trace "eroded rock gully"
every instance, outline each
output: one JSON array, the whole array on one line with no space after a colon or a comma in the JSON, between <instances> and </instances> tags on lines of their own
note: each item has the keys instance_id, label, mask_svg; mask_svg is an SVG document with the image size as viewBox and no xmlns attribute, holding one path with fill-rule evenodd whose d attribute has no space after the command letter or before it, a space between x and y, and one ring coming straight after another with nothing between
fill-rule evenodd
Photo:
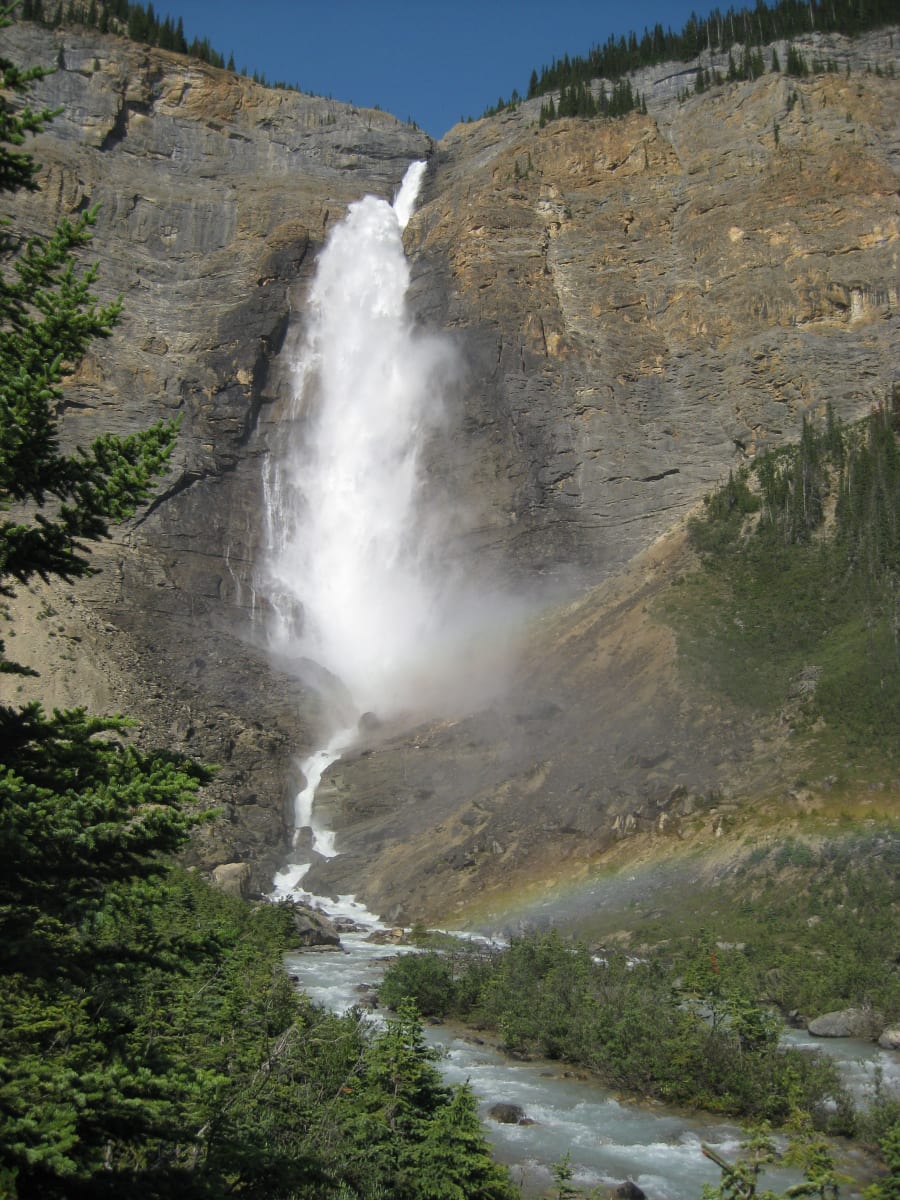
<instances>
[{"instance_id":1,"label":"eroded rock gully","mask_svg":"<svg viewBox=\"0 0 900 1200\"><path fill-rule=\"evenodd\" d=\"M265 887L285 851L287 802L298 783L296 763L321 732L316 691L272 670L253 575L261 550L261 463L277 442L290 378L277 358L291 322L302 327L305 289L329 227L366 191L390 196L411 159L430 158L422 201L407 230L417 321L447 331L465 364L453 442L431 464L442 486L464 488L472 519L460 550L508 582L556 579L569 597L526 635L511 700L484 713L407 730L383 728L326 779L344 854L313 869L322 889L355 890L387 914L443 916L472 898L575 869L637 829L677 835L678 823L709 795L751 796L773 784L783 767L734 716L685 694L676 674L671 634L653 618L653 601L685 560L677 523L713 484L754 450L797 438L804 414L821 415L828 403L850 420L884 397L896 376L899 82L864 69L895 60L889 31L826 47L842 71L797 81L776 74L676 102L687 66L643 73L650 114L609 122L556 121L540 129L536 103L450 131L439 144L385 114L255 85L231 74L106 36L49 32L24 23L4 32L21 62L66 63L41 85L40 102L65 109L32 146L42 168L40 193L8 199L17 227L29 232L99 203L94 245L101 298L124 296L123 324L78 366L66 395L62 434L72 444L179 413L183 422L174 466L152 506L97 553L100 574L77 588L38 589L22 598L9 651L42 667L39 695L136 713L143 739L183 748L222 767L209 797L222 815L198 834L189 856L199 867L250 861L253 887Z\"/></svg>"}]
</instances>

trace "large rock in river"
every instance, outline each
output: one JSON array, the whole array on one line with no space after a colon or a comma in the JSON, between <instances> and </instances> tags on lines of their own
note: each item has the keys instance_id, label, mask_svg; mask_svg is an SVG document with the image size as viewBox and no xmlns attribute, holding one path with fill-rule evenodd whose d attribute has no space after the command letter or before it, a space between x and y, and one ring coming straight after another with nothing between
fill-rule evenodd
<instances>
[{"instance_id":1,"label":"large rock in river","mask_svg":"<svg viewBox=\"0 0 900 1200\"><path fill-rule=\"evenodd\" d=\"M822 1015L808 1022L807 1029L811 1035L821 1037L850 1038L876 1038L883 1027L883 1019L871 1009L863 1008L849 1008L844 1010L836 1010Z\"/></svg>"}]
</instances>

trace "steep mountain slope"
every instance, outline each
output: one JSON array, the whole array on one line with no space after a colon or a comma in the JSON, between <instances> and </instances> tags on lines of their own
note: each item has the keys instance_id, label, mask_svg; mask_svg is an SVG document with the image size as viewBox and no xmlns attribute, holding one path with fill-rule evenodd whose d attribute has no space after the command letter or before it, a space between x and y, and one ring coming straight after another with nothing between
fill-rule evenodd
<instances>
[{"instance_id":1,"label":"steep mountain slope","mask_svg":"<svg viewBox=\"0 0 900 1200\"><path fill-rule=\"evenodd\" d=\"M473 900L574 871L637 835L712 836L750 801L783 795L799 764L786 736L687 688L676 672L675 642L653 605L691 560L676 524L717 480L758 448L797 439L804 413L855 417L886 396L896 375L898 81L885 73L896 55L889 32L829 44L841 72L797 81L773 74L677 103L678 68L660 68L640 82L651 112L615 121L537 123L538 103L451 131L439 145L384 114L258 87L229 73L110 38L19 26L9 31L22 62L66 62L42 87L46 102L66 109L33 147L43 168L41 193L19 199L16 221L36 231L91 202L101 204L94 247L103 297L124 294L124 324L74 375L62 427L72 442L183 413L178 460L159 500L105 550L91 588L26 595L15 622L45 671L36 694L132 711L146 722L141 736L189 750L222 766L213 794L222 816L198 835L192 860L203 867L248 860L261 888L285 853L288 800L300 781L295 759L313 746L324 724L314 689L273 669L265 653L265 611L253 588L263 547L263 461L278 444L291 370L281 352L292 317L297 332L317 250L350 201L369 191L390 196L412 158L430 157L423 199L405 234L413 265L413 308L422 327L445 329L465 365L449 445L434 446L430 467L441 488L464 496L470 516L458 552L524 593L549 582L567 598L526 632L510 701L473 716L401 730L370 723L370 742L329 776L341 855L312 873L322 889L359 890L374 907L411 917L461 914Z\"/></svg>"}]
</instances>

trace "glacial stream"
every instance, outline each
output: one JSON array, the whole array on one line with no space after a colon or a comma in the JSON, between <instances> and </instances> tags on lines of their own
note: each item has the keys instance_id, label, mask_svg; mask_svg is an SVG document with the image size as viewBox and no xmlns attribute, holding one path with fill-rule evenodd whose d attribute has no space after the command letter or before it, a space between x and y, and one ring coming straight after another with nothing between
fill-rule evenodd
<instances>
[{"instance_id":1,"label":"glacial stream","mask_svg":"<svg viewBox=\"0 0 900 1200\"><path fill-rule=\"evenodd\" d=\"M302 887L315 854L330 858L341 851L334 834L316 811L315 795L323 773L352 742L361 716L462 711L503 675L501 661L486 650L499 648L513 608L503 597L481 595L447 555L448 531L459 526L458 514L429 499L423 452L444 421L445 396L457 369L449 342L417 332L405 306L410 273L401 242L426 166L414 163L393 205L370 195L352 205L321 253L294 356L295 403L284 430L282 453L271 458L264 478L269 552L259 588L270 603L272 652L282 666L322 682L322 741L299 767L305 782L295 798L293 861L275 879L273 897L318 902ZM701 1153L701 1140L732 1158L741 1132L730 1124L622 1102L590 1082L564 1077L557 1064L509 1062L489 1046L444 1026L427 1032L445 1050L440 1066L449 1083L470 1081L486 1116L495 1102L519 1104L533 1124L507 1125L485 1120L499 1159L510 1164L526 1195L537 1196L551 1183L550 1166L570 1151L576 1184L586 1187L634 1180L651 1200L694 1200L720 1173ZM376 985L386 959L400 950L369 942L364 931L343 936L344 952L297 954L287 967L312 998L339 1012L360 1001L360 985ZM321 901L321 908L375 930L380 921L351 897Z\"/></svg>"},{"instance_id":2,"label":"glacial stream","mask_svg":"<svg viewBox=\"0 0 900 1200\"><path fill-rule=\"evenodd\" d=\"M651 1200L698 1200L704 1184L717 1182L720 1172L701 1154L703 1141L731 1160L738 1150L742 1134L736 1125L710 1117L624 1102L590 1080L566 1076L564 1063L510 1061L476 1035L448 1025L426 1026L426 1038L444 1054L438 1065L449 1084L470 1083L478 1099L481 1116L498 1159L508 1165L526 1197L539 1197L552 1182L550 1167L569 1152L576 1185L586 1188L617 1185L630 1178ZM298 953L287 957L287 968L313 1000L339 1013L361 1002L363 990L376 987L386 964L397 954L413 951L369 941L369 931L342 934L343 951ZM817 1048L835 1056L847 1083L861 1099L870 1091L876 1068L882 1071L889 1086L900 1087L900 1065L895 1057L871 1044L849 1039L813 1039L799 1031L786 1031L785 1040L793 1045ZM384 927L350 896L324 903L335 914L378 929ZM499 1102L519 1105L533 1124L507 1125L490 1119L490 1108ZM785 1186L798 1180L795 1174L774 1170L765 1177L768 1187ZM861 1192L850 1185L841 1193L849 1200ZM312 903L316 899L304 893L294 893ZM851 1174L857 1174L852 1161L846 1165ZM383 1015L374 1011L371 1020L380 1021Z\"/></svg>"},{"instance_id":3,"label":"glacial stream","mask_svg":"<svg viewBox=\"0 0 900 1200\"><path fill-rule=\"evenodd\" d=\"M560 1064L510 1062L488 1045L446 1026L426 1026L426 1038L444 1052L438 1065L445 1079L453 1085L469 1081L477 1097L484 1124L499 1160L509 1165L525 1196L539 1196L553 1182L549 1166L570 1152L575 1184L586 1188L632 1180L653 1200L698 1200L704 1183L715 1182L719 1171L701 1155L701 1140L730 1156L739 1148L740 1131L732 1125L621 1103L605 1090L582 1080L564 1077ZM387 961L398 952L397 948L368 942L365 932L342 935L345 953L301 953L289 956L286 967L312 999L338 1012L360 1002L360 986L376 985ZM498 1102L518 1104L534 1124L508 1126L489 1119L489 1109Z\"/></svg>"}]
</instances>

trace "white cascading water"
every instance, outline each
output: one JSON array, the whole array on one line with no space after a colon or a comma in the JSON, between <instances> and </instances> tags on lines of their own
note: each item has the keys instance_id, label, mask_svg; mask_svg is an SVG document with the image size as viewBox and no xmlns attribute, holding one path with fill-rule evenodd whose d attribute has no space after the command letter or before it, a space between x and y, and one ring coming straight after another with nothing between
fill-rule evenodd
<instances>
[{"instance_id":1,"label":"white cascading water","mask_svg":"<svg viewBox=\"0 0 900 1200\"><path fill-rule=\"evenodd\" d=\"M352 741L359 716L371 711L383 719L406 713L425 715L464 705L503 676L497 657L489 662L486 645L497 651L509 626L509 611L474 591L448 563L448 536L460 528L460 514L428 500L423 461L425 447L445 426L446 400L459 371L449 340L416 331L405 302L410 276L401 234L413 211L426 164L412 163L393 205L370 195L353 204L321 253L306 308L308 325L294 363L294 404L279 456L271 461L265 482L269 546L265 590L275 613L270 634L273 653L282 664L300 671L312 661L339 682L329 690L341 699L324 746L300 766L308 783L296 800L295 828L312 828L314 850L327 856L335 854L333 837L316 822L313 803L320 775Z\"/></svg>"},{"instance_id":2,"label":"white cascading water","mask_svg":"<svg viewBox=\"0 0 900 1200\"><path fill-rule=\"evenodd\" d=\"M394 206L369 195L353 205L324 248L308 303L310 323L295 369L296 408L285 455L273 465L269 494L271 593L277 615L273 636L275 653L286 659L299 653L324 667L345 685L357 713L375 709L381 717L419 704L429 653L438 652L447 619L446 585L433 563L437 538L420 503L420 460L424 441L442 423L444 386L454 367L448 343L414 334L405 301L410 275L400 236L411 212L426 164L416 162L409 170Z\"/></svg>"}]
</instances>

